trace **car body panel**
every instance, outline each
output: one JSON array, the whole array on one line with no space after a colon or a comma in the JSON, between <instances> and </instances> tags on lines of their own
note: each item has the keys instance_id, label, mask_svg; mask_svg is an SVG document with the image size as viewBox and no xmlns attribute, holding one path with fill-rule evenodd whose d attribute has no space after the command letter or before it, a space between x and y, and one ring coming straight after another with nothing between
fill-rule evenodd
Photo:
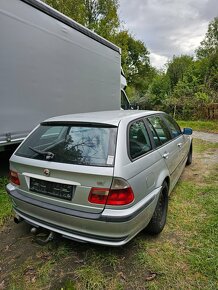
<instances>
[{"instance_id":1,"label":"car body panel","mask_svg":"<svg viewBox=\"0 0 218 290\"><path fill-rule=\"evenodd\" d=\"M43 124L90 124L99 126L117 126L116 149L114 159L114 165L109 167L68 164L22 157L14 153L10 160L10 169L18 173L20 187L13 184L7 185L7 191L12 199L15 213L29 223L35 226L40 226L59 233L66 237L76 240L114 246L123 245L133 238L136 234L148 225L156 207L163 183L167 181L170 193L178 180L185 165L191 144L191 137L181 134L160 146L155 146L151 133L146 124L148 116L154 115L163 116L165 113L149 111L112 111L80 114L56 117L45 121ZM89 195L92 188L110 189L117 178L125 181L135 194L132 203L118 206L92 203L89 200ZM143 120L151 145L151 149L137 158L131 158L129 150L129 133L130 123ZM35 192L30 190L30 178L72 185L74 190L71 200L65 200ZM164 153L169 153L165 158Z\"/></svg>"},{"instance_id":2,"label":"car body panel","mask_svg":"<svg viewBox=\"0 0 218 290\"><path fill-rule=\"evenodd\" d=\"M92 187L100 187L110 188L112 182L113 172L113 167L95 167L75 165L65 164L63 165L58 163L21 157L14 155L13 159L10 166L11 170L19 172L19 177L21 184L22 191L24 195L31 195L32 198L53 204L58 204L60 205L64 203L65 207L70 208L92 212L100 212L104 209L104 205L92 204L88 203L88 198L90 191ZM34 175L40 179L49 181L51 177L55 179L57 183L60 179L62 184L63 182L70 184L75 184L75 190L72 201L65 201L48 196L44 196L40 194L34 193L29 191L29 178ZM50 176L46 177L44 173L44 169L48 169L50 172Z\"/></svg>"},{"instance_id":3,"label":"car body panel","mask_svg":"<svg viewBox=\"0 0 218 290\"><path fill-rule=\"evenodd\" d=\"M114 212L105 210L104 214L83 217L81 214L76 216L75 212L72 211L72 215L67 212L63 212L52 210L45 206L33 204L29 202L24 201L23 192L19 195L19 191L15 188L11 184L7 185L7 190L13 201L13 206L15 213L26 221L35 226L40 226L62 234L63 236L80 241L89 242L113 246L119 246L125 244L131 239L143 228L148 224L156 205L160 188L155 191L148 199L132 210L122 210L116 211L116 216L115 217ZM130 214L137 212L137 214Z\"/></svg>"}]
</instances>

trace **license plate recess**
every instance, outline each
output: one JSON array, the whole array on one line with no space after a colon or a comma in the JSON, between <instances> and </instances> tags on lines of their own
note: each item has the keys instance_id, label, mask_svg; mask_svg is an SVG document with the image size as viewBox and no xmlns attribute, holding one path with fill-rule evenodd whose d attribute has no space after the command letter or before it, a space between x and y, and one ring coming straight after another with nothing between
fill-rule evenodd
<instances>
[{"instance_id":1,"label":"license plate recess","mask_svg":"<svg viewBox=\"0 0 218 290\"><path fill-rule=\"evenodd\" d=\"M59 183L42 180L34 178L30 178L30 191L48 196L54 197L65 200L70 200L72 199L75 188L76 187L72 185Z\"/></svg>"}]
</instances>

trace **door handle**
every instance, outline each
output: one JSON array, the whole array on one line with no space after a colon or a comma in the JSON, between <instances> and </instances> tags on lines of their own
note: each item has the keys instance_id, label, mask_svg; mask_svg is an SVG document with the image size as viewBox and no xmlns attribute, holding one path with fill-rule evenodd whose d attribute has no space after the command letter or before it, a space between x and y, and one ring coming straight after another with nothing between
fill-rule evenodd
<instances>
[{"instance_id":1,"label":"door handle","mask_svg":"<svg viewBox=\"0 0 218 290\"><path fill-rule=\"evenodd\" d=\"M177 145L180 149L182 147L183 143L178 143Z\"/></svg>"},{"instance_id":2,"label":"door handle","mask_svg":"<svg viewBox=\"0 0 218 290\"><path fill-rule=\"evenodd\" d=\"M166 152L161 156L165 159L167 159L169 156L169 152Z\"/></svg>"}]
</instances>

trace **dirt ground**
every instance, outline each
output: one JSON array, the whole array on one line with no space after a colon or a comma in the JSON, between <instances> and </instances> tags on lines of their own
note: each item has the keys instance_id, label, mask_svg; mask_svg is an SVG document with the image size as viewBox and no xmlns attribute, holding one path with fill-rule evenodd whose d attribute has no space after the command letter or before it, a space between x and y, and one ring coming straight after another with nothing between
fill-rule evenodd
<instances>
[{"instance_id":1,"label":"dirt ground","mask_svg":"<svg viewBox=\"0 0 218 290\"><path fill-rule=\"evenodd\" d=\"M11 276L16 269L21 267L30 258L39 261L40 264L49 259L49 251L45 251L43 247L39 245L34 241L33 236L30 232L30 226L25 223L15 224L11 218L0 230L0 289L8 289ZM194 183L201 182L203 175L204 177L213 165L218 162L218 149L210 149L202 153L194 153L192 165L186 168L181 177L184 180L193 180ZM71 257L70 263L74 263L76 268L83 265L85 259L84 256L88 248L96 250L99 246L86 244L82 244L61 238L57 238L56 240L51 242L51 246L54 250L55 247L59 248L64 246L73 250L73 257ZM57 289L57 281L61 281L63 277L60 276L68 272L69 261L61 262L61 270L58 277L52 277L53 283L49 282L46 289ZM29 267L29 269L22 275L26 275L26 279L34 279L34 268ZM121 252L127 256L129 251L134 250L134 243L130 242L126 248ZM103 246L99 251L107 251ZM120 253L118 249L116 253Z\"/></svg>"},{"instance_id":2,"label":"dirt ground","mask_svg":"<svg viewBox=\"0 0 218 290\"><path fill-rule=\"evenodd\" d=\"M214 133L210 133L202 132L194 131L192 136L194 137L192 138L195 138L210 142L218 143L218 134Z\"/></svg>"}]
</instances>

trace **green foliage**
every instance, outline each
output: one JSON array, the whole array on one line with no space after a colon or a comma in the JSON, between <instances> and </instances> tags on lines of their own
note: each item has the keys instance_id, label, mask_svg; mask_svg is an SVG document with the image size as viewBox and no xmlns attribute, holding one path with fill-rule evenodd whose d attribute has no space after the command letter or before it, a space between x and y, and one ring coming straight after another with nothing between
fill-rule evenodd
<instances>
[{"instance_id":1,"label":"green foliage","mask_svg":"<svg viewBox=\"0 0 218 290\"><path fill-rule=\"evenodd\" d=\"M197 57L200 59L207 57L208 57L212 54L216 53L218 49L218 17L215 17L213 21L209 24L207 33L206 34L205 38L201 43L200 47L196 50Z\"/></svg>"},{"instance_id":2,"label":"green foliage","mask_svg":"<svg viewBox=\"0 0 218 290\"><path fill-rule=\"evenodd\" d=\"M45 0L44 2L60 12L73 19L83 25L85 25L87 20L87 12L85 8L85 1L77 0Z\"/></svg>"},{"instance_id":3,"label":"green foliage","mask_svg":"<svg viewBox=\"0 0 218 290\"><path fill-rule=\"evenodd\" d=\"M8 179L3 177L1 177L0 180L0 226L3 225L3 224L7 218L11 215L12 209L12 207L10 199L6 191L5 187L8 182Z\"/></svg>"},{"instance_id":4,"label":"green foliage","mask_svg":"<svg viewBox=\"0 0 218 290\"><path fill-rule=\"evenodd\" d=\"M132 86L127 86L126 91L127 95L131 102L132 103L136 103L140 98L140 97L136 89Z\"/></svg>"},{"instance_id":5,"label":"green foliage","mask_svg":"<svg viewBox=\"0 0 218 290\"><path fill-rule=\"evenodd\" d=\"M145 45L142 41L135 39L127 30L123 30L116 34L113 40L115 44L121 47L122 53L122 66L125 72L128 84L128 86L135 88L137 92L141 92L138 94L141 95L146 92L149 82L155 73L154 69L151 68L149 60L149 53Z\"/></svg>"},{"instance_id":6,"label":"green foliage","mask_svg":"<svg viewBox=\"0 0 218 290\"><path fill-rule=\"evenodd\" d=\"M103 0L99 0L98 7L98 17L96 22L98 23L98 24L96 28L94 27L95 32L106 38L110 40L112 40L114 35L115 35L120 24L119 18L117 13L118 5L118 0L106 0L108 1Z\"/></svg>"},{"instance_id":7,"label":"green foliage","mask_svg":"<svg viewBox=\"0 0 218 290\"><path fill-rule=\"evenodd\" d=\"M183 128L188 127L192 128L195 131L200 131L205 132L218 133L218 122L216 121L188 121L190 120L186 121L178 120L178 124Z\"/></svg>"},{"instance_id":8,"label":"green foliage","mask_svg":"<svg viewBox=\"0 0 218 290\"><path fill-rule=\"evenodd\" d=\"M192 57L191 57L187 55L183 55L176 57L175 55L172 60L168 63L167 74L170 80L172 90L175 87L179 80L183 80L184 75L187 70L192 63L193 60Z\"/></svg>"},{"instance_id":9,"label":"green foliage","mask_svg":"<svg viewBox=\"0 0 218 290\"><path fill-rule=\"evenodd\" d=\"M168 63L167 73L161 72L153 78L148 90L150 107L159 110L163 110L167 112L171 113L176 117L178 113L183 114L188 114L190 113L184 105L188 103L190 106L189 101L193 99L189 97L193 94L192 88L189 86L187 86L186 75L189 70L194 62L191 56L182 55L177 57L174 56L172 60Z\"/></svg>"},{"instance_id":10,"label":"green foliage","mask_svg":"<svg viewBox=\"0 0 218 290\"><path fill-rule=\"evenodd\" d=\"M171 91L170 83L170 79L169 76L163 73L159 73L161 74L158 74L154 77L152 82L150 86L149 87L148 93L149 95L149 100L151 107L155 107L155 108L160 110L163 109L167 99Z\"/></svg>"},{"instance_id":11,"label":"green foliage","mask_svg":"<svg viewBox=\"0 0 218 290\"><path fill-rule=\"evenodd\" d=\"M149 88L150 95L149 102L156 109L162 109L173 114L175 117L183 119L200 119L207 118L207 112L208 104L218 102L218 61L217 28L218 18L215 18L209 25L205 39L197 51L198 60L186 55L178 56L173 58L167 65L167 70L165 74L161 72L154 78ZM168 77L168 81L170 84L170 89L166 82L166 77Z\"/></svg>"}]
</instances>

